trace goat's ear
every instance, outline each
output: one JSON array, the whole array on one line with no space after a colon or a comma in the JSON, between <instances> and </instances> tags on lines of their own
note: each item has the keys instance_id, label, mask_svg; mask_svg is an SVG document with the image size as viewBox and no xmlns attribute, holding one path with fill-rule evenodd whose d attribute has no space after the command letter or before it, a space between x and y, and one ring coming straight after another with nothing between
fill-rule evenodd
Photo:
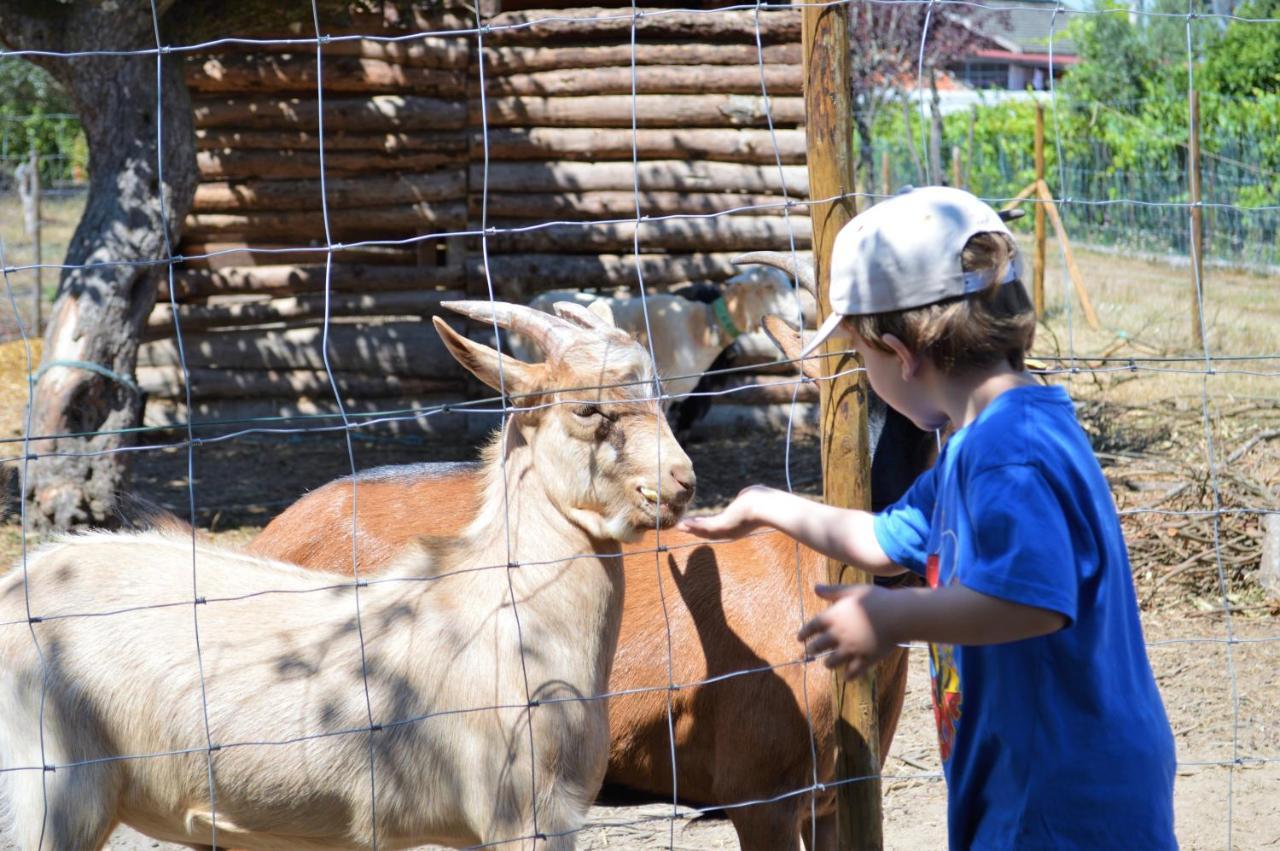
<instances>
[{"instance_id":1,"label":"goat's ear","mask_svg":"<svg viewBox=\"0 0 1280 851\"><path fill-rule=\"evenodd\" d=\"M589 310L600 318L610 326L617 327L616 321L610 305L605 299L597 299L588 306Z\"/></svg>"},{"instance_id":2,"label":"goat's ear","mask_svg":"<svg viewBox=\"0 0 1280 851\"><path fill-rule=\"evenodd\" d=\"M802 374L811 379L821 378L821 372L818 361L809 359L800 360L799 355L803 349L804 343L802 334L793 329L779 316L771 314L765 316L761 324L766 335L785 357L793 361Z\"/></svg>"},{"instance_id":3,"label":"goat's ear","mask_svg":"<svg viewBox=\"0 0 1280 851\"><path fill-rule=\"evenodd\" d=\"M486 385L501 392L504 388L508 396L522 395L537 391L540 366L526 363L508 355L501 355L501 379L499 369L499 352L493 348L474 342L454 330L441 317L433 317L433 324L449 351L460 364Z\"/></svg>"}]
</instances>

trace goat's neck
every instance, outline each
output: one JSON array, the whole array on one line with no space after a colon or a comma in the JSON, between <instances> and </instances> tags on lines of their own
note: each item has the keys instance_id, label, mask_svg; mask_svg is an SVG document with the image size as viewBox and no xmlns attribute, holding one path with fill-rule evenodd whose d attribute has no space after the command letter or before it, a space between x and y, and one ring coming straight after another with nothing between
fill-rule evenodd
<instances>
[{"instance_id":1,"label":"goat's neck","mask_svg":"<svg viewBox=\"0 0 1280 851\"><path fill-rule=\"evenodd\" d=\"M595 540L565 515L544 490L542 475L534 467L532 449L513 427L505 427L502 436L486 453L485 488L480 512L466 532L466 540L475 543L475 563L490 565L519 564L509 574L520 606L557 608L555 614L581 622L598 618L616 622L620 617L622 586L619 542ZM507 580L501 571L489 571L501 575L504 588Z\"/></svg>"},{"instance_id":2,"label":"goat's neck","mask_svg":"<svg viewBox=\"0 0 1280 851\"><path fill-rule=\"evenodd\" d=\"M755 323L754 319L750 314L746 300L736 293L729 292L721 297L727 314L740 334L750 330ZM713 305L707 304L708 321L720 340L726 345L733 341L733 337L721 324L719 319L716 315Z\"/></svg>"}]
</instances>

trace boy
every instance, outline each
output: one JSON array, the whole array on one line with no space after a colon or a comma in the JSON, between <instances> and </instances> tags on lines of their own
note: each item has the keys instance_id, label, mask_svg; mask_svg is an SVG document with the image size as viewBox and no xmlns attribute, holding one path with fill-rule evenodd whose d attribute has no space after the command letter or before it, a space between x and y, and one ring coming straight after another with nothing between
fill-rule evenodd
<instances>
[{"instance_id":1,"label":"boy","mask_svg":"<svg viewBox=\"0 0 1280 851\"><path fill-rule=\"evenodd\" d=\"M948 833L952 849L1174 849L1172 794L1175 761L1172 734L1145 653L1125 544L1108 487L1064 390L1035 383L1023 368L1033 338L1036 318L1020 280L1015 242L994 210L965 191L930 186L901 193L856 217L839 234L833 252L830 295L833 311L805 353L839 330L861 354L874 392L924 429L955 427L934 468L921 476L901 500L878 515L826 506L762 486L746 489L718 516L685 520L683 529L707 537L738 537L761 525L773 526L826 555L884 577L908 569L924 575L930 588L893 591L872 586L819 586L818 593L834 604L803 627L799 636L810 655L829 652L825 664L856 677L900 642L929 641L935 715L948 794Z\"/></svg>"}]
</instances>

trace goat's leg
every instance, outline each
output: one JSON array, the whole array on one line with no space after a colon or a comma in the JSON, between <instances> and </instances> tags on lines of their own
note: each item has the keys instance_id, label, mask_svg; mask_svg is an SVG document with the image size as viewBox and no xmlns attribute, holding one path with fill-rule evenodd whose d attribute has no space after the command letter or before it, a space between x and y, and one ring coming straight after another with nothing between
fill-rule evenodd
<instances>
[{"instance_id":1,"label":"goat's leg","mask_svg":"<svg viewBox=\"0 0 1280 851\"><path fill-rule=\"evenodd\" d=\"M9 780L10 826L21 851L98 851L105 846L117 824L115 816L114 795L104 789L103 775L107 771L101 766L80 766L73 768L61 768L54 772L14 772L25 776Z\"/></svg>"},{"instance_id":2,"label":"goat's leg","mask_svg":"<svg viewBox=\"0 0 1280 851\"><path fill-rule=\"evenodd\" d=\"M3 713L4 728L0 730L0 765L28 767L0 774L0 810L6 810L9 833L23 851L98 851L107 841L116 824L117 798L117 769L109 763L75 764L81 760L77 753L99 750L86 741L83 728L63 721L68 715L57 701L50 699L43 718L44 736L37 735L42 725L39 689L12 677L0 677L0 709Z\"/></svg>"},{"instance_id":3,"label":"goat's leg","mask_svg":"<svg viewBox=\"0 0 1280 851\"><path fill-rule=\"evenodd\" d=\"M728 809L728 815L737 833L741 851L800 851L799 825L800 821L795 802L791 799L778 802Z\"/></svg>"},{"instance_id":4,"label":"goat's leg","mask_svg":"<svg viewBox=\"0 0 1280 851\"><path fill-rule=\"evenodd\" d=\"M836 816L834 812L819 814L816 819L811 819L806 811L801 828L801 838L805 847L805 851L836 851Z\"/></svg>"}]
</instances>

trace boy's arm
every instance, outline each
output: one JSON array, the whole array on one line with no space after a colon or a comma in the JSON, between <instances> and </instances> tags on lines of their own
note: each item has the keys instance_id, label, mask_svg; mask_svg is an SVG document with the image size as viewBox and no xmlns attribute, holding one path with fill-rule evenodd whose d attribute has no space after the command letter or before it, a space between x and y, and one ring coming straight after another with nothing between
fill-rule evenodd
<instances>
[{"instance_id":1,"label":"boy's arm","mask_svg":"<svg viewBox=\"0 0 1280 851\"><path fill-rule=\"evenodd\" d=\"M1064 627L1069 619L1062 613L986 595L958 584L936 589L902 589L891 591L864 585L818 586L818 594L835 603L804 626L797 638L806 642L806 653L811 656L831 650L826 666L843 669L848 677L858 676L899 644L916 641L976 646L1011 642L1046 635Z\"/></svg>"},{"instance_id":2,"label":"boy's arm","mask_svg":"<svg viewBox=\"0 0 1280 851\"><path fill-rule=\"evenodd\" d=\"M762 526L771 526L824 555L876 575L889 576L901 574L905 569L890 560L879 543L873 529L874 515L869 512L834 507L783 491L761 486L746 488L721 514L683 520L678 529L709 538L738 538Z\"/></svg>"}]
</instances>

